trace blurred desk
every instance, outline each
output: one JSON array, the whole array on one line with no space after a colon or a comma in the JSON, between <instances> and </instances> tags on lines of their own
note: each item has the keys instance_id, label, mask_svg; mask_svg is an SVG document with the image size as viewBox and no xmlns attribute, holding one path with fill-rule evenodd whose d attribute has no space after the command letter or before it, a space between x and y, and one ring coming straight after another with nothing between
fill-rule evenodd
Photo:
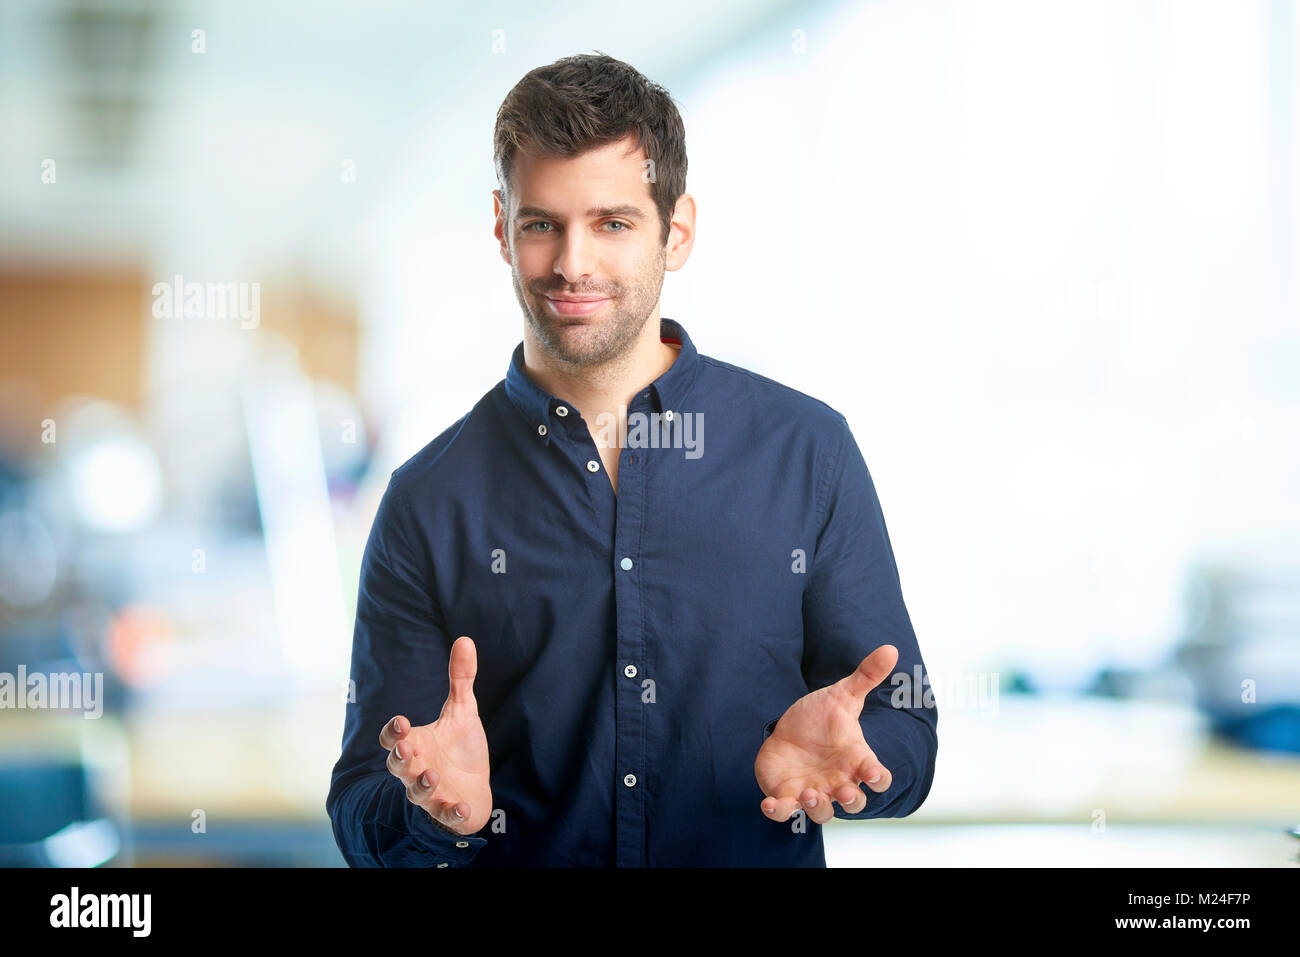
<instances>
[{"instance_id":1,"label":"blurred desk","mask_svg":"<svg viewBox=\"0 0 1300 957\"><path fill-rule=\"evenodd\" d=\"M1001 695L995 714L948 707L939 702L939 753L932 793L912 820L933 824L1000 823L1055 823L1090 826L1098 818L1110 825L1179 821L1255 823L1290 827L1300 823L1300 754L1241 751L1210 739L1203 714L1180 705L1075 696Z\"/></svg>"},{"instance_id":2,"label":"blurred desk","mask_svg":"<svg viewBox=\"0 0 1300 957\"><path fill-rule=\"evenodd\" d=\"M832 821L823 828L828 866L1181 867L1296 867L1300 842L1286 833L1300 822L1300 755L1240 751L1208 738L1203 717L1190 708L1112 699L1002 695L996 717L939 706L939 757L931 796L912 817L864 822Z\"/></svg>"},{"instance_id":3,"label":"blurred desk","mask_svg":"<svg viewBox=\"0 0 1300 957\"><path fill-rule=\"evenodd\" d=\"M1102 867L1138 868L1155 867L1297 867L1298 842L1279 828L1257 825L1204 824L1142 825L1110 825L1105 832L1093 832L1088 825L1009 825L993 824L954 826L932 825L905 819L890 821L859 822L833 821L823 828L828 867Z\"/></svg>"}]
</instances>

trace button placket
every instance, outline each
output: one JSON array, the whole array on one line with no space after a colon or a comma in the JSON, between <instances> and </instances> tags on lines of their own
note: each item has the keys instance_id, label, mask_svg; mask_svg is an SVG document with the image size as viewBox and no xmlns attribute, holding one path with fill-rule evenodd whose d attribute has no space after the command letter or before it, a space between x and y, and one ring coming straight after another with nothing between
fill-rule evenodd
<instances>
[{"instance_id":1,"label":"button placket","mask_svg":"<svg viewBox=\"0 0 1300 957\"><path fill-rule=\"evenodd\" d=\"M625 684L620 685L615 696L615 768L622 770L623 787L616 790L615 815L617 830L615 865L621 867L646 865L646 828L651 796L647 783L655 769L653 756L647 752L648 728L653 710L642 701L640 678L643 672L631 662L646 662L652 635L648 633L644 609L646 597L643 593L645 570L639 566L647 508L644 468L636 467L621 473L618 492L613 505L615 518L611 570L614 586L616 629L615 661L621 661ZM649 390L645 390L628 408L628 414L650 412ZM632 457L627 449L620 451L620 462L629 462ZM640 460L640 448L630 450Z\"/></svg>"}]
</instances>

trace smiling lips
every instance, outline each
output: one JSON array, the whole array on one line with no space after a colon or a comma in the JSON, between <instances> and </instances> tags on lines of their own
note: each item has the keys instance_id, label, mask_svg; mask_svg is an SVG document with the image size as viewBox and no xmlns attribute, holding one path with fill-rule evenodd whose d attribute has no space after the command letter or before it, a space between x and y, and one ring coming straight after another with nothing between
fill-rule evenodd
<instances>
[{"instance_id":1,"label":"smiling lips","mask_svg":"<svg viewBox=\"0 0 1300 957\"><path fill-rule=\"evenodd\" d=\"M590 314L596 311L610 300L606 298L553 298L547 297L553 311L560 315L567 316L582 316Z\"/></svg>"}]
</instances>

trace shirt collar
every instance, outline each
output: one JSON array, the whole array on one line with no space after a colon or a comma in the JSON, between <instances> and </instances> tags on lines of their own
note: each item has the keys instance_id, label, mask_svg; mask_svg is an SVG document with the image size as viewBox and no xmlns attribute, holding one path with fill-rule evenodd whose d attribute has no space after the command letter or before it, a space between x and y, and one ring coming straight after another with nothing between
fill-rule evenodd
<instances>
[{"instance_id":1,"label":"shirt collar","mask_svg":"<svg viewBox=\"0 0 1300 957\"><path fill-rule=\"evenodd\" d=\"M673 364L637 396L649 393L656 411L678 410L699 370L699 355L684 327L673 319L661 318L661 341L680 341L681 348ZM558 420L554 409L568 404L539 387L525 372L523 341L515 348L505 379L505 391L512 402L524 416L532 430L545 444L549 444L553 427ZM545 433L539 432L539 426L546 426Z\"/></svg>"}]
</instances>

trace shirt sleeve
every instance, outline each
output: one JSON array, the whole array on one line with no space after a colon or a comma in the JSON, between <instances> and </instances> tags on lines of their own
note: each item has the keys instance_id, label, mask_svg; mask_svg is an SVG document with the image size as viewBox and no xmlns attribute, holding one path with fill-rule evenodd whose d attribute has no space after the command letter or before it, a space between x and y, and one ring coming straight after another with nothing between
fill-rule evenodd
<instances>
[{"instance_id":1,"label":"shirt sleeve","mask_svg":"<svg viewBox=\"0 0 1300 957\"><path fill-rule=\"evenodd\" d=\"M848 814L837 801L833 815L844 820L906 816L919 808L931 790L937 752L937 714L921 654L902 595L900 579L881 508L870 473L846 420L841 415L838 450L827 464L818 497L824 513L804 595L804 676L810 690L825 687L849 675L866 656L885 643L898 648L898 660L892 676L868 694L860 720L865 740L893 776L889 789L878 793L860 784L868 800L864 810ZM764 727L764 741L779 719L777 715Z\"/></svg>"},{"instance_id":2,"label":"shirt sleeve","mask_svg":"<svg viewBox=\"0 0 1300 957\"><path fill-rule=\"evenodd\" d=\"M387 753L378 743L383 724L402 713L416 726L435 721L448 694L450 642L440 612L427 585L432 579L427 550L414 546L412 513L390 479L370 532L362 560L352 652L350 695L346 707L341 757L334 767L326 807L338 845L349 866L449 867L469 865L487 840L483 837L457 834L438 825L424 810L408 801L403 783L386 769Z\"/></svg>"}]
</instances>

